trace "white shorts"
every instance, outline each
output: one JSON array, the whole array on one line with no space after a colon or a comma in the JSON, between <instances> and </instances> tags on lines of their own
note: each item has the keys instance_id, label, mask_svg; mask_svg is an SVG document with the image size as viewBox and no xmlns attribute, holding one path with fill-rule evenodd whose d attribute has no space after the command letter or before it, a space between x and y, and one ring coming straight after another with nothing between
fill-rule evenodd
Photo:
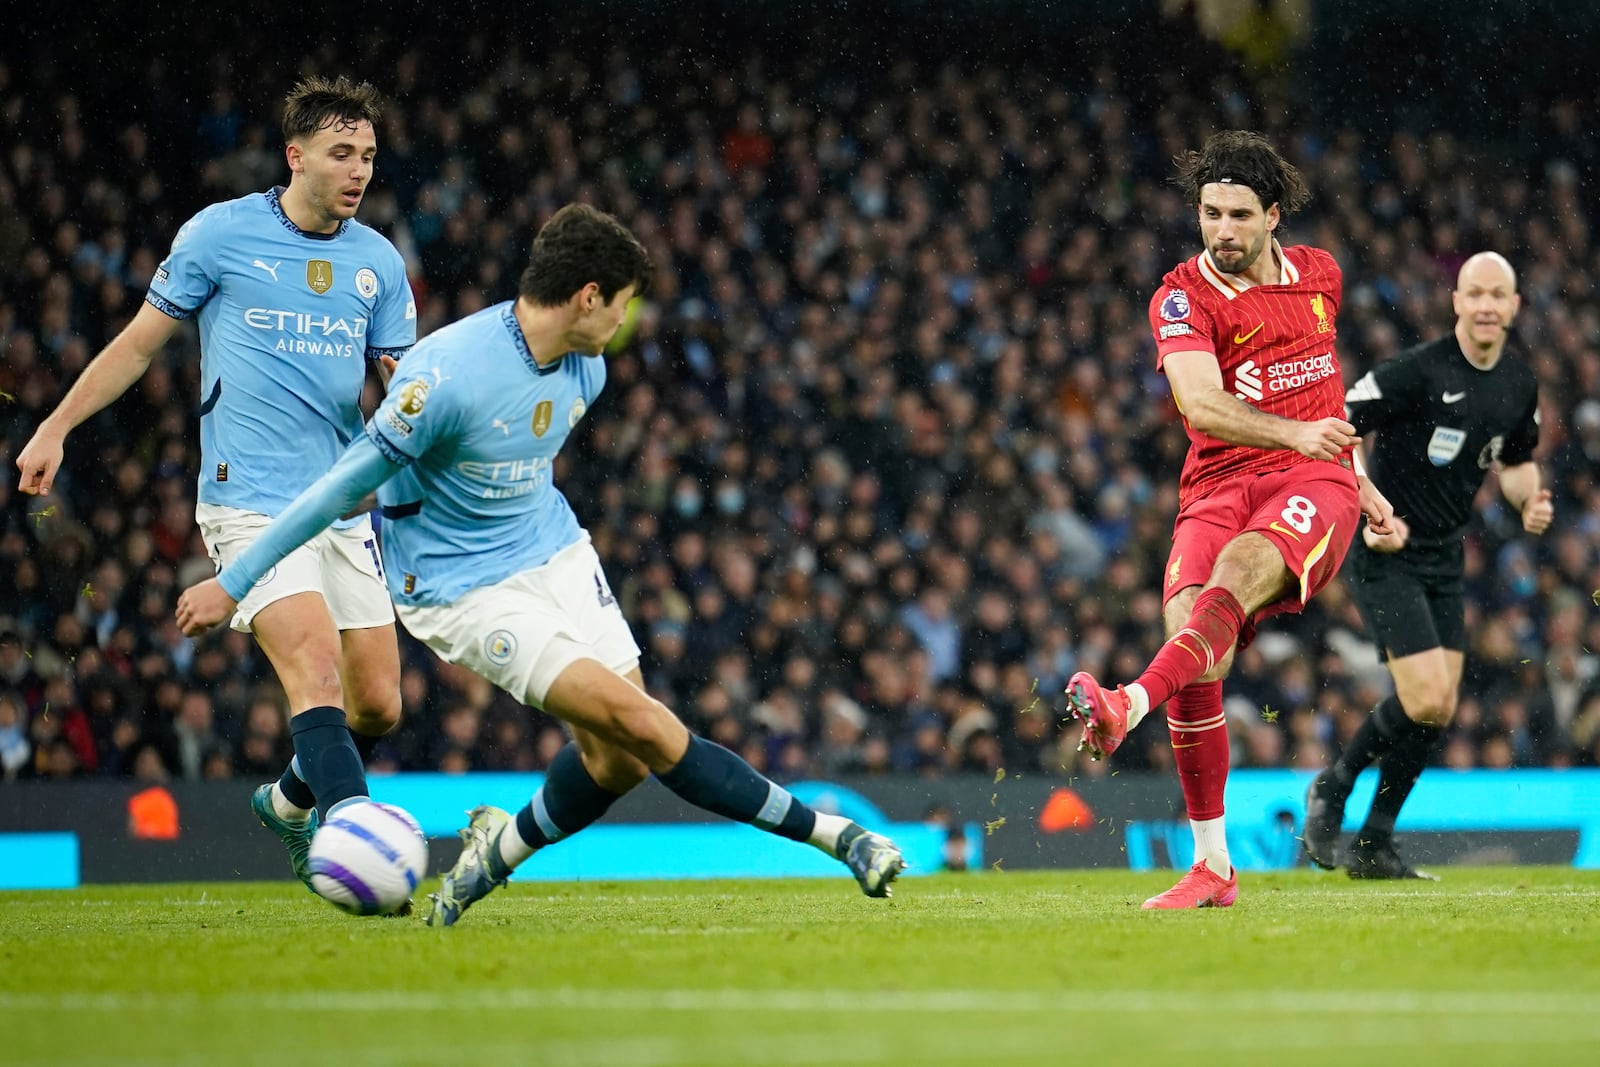
<instances>
[{"instance_id":1,"label":"white shorts","mask_svg":"<svg viewBox=\"0 0 1600 1067\"><path fill-rule=\"evenodd\" d=\"M580 659L592 659L624 675L639 664L640 650L606 580L597 555L586 536L539 567L514 575L496 584L469 590L452 604L432 606L397 605L396 610L406 629L449 663L470 669L525 703L542 708L549 689L562 672Z\"/></svg>"},{"instance_id":2,"label":"white shorts","mask_svg":"<svg viewBox=\"0 0 1600 1067\"><path fill-rule=\"evenodd\" d=\"M249 633L254 616L270 604L302 592L315 592L322 596L337 627L340 631L384 626L394 622L394 612L382 574L378 545L368 517L363 516L359 524L343 529L327 528L284 558L248 591L237 607L230 626L236 630ZM196 518L212 560L220 571L257 540L273 520L269 516L224 506L201 503L196 507Z\"/></svg>"}]
</instances>

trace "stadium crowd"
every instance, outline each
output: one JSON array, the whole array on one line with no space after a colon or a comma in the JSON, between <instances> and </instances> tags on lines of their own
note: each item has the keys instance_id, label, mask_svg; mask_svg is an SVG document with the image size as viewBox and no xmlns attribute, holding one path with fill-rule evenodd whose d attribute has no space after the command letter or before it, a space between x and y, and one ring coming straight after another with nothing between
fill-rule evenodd
<instances>
[{"instance_id":1,"label":"stadium crowd","mask_svg":"<svg viewBox=\"0 0 1600 1067\"><path fill-rule=\"evenodd\" d=\"M1513 342L1542 382L1542 461L1556 495L1557 526L1542 540L1528 540L1489 482L1467 541L1470 649L1461 707L1441 759L1454 768L1600 764L1600 279L1592 100L1540 100L1525 145L1475 140L1471 128L1371 135L1173 25L1144 27L1146 47L1208 71L1197 96L1181 63L1158 73L1110 59L1068 71L906 52L868 64L850 48L757 56L690 25L655 24L647 46L549 51L477 36L417 43L380 30L358 55L324 47L297 67L368 77L389 93L374 185L360 214L406 254L424 332L512 293L534 227L565 201L586 199L615 213L639 233L659 265L656 288L613 346L606 396L589 415L556 479L586 524L639 639L649 688L701 731L780 779L858 773L1104 773L1171 766L1162 717L1152 715L1106 765L1080 760L1059 693L1073 670L1129 679L1161 643L1159 594L1185 437L1154 358L1145 305L1167 269L1198 250L1193 213L1166 181L1172 156L1224 125L1262 128L1304 169L1315 197L1285 238L1330 249L1346 272L1339 345L1346 379L1453 324L1448 293L1466 254L1495 248L1518 266L1524 303ZM122 400L75 431L55 493L40 500L16 492L15 452L98 349L129 319L181 221L200 207L285 180L274 106L297 70L258 42L226 40L202 84L142 54L133 98L117 62L97 70L0 69L0 504L0 777L271 778L290 754L282 697L250 637L225 631L191 643L172 621L176 593L213 570L193 521L199 352L187 332ZM1322 768L1390 684L1348 595L1337 582L1304 615L1273 622L1241 657L1226 691L1239 766ZM561 746L560 728L402 638L404 722L375 755L378 769L539 769Z\"/></svg>"}]
</instances>

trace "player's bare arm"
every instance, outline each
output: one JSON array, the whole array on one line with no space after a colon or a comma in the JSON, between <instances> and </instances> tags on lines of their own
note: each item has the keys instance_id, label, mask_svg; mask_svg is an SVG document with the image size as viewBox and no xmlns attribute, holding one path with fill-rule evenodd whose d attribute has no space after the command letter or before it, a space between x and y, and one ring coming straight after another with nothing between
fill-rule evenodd
<instances>
[{"instance_id":1,"label":"player's bare arm","mask_svg":"<svg viewBox=\"0 0 1600 1067\"><path fill-rule=\"evenodd\" d=\"M1398 542L1389 548L1378 548L1379 551L1397 551L1404 546L1409 531L1400 518L1394 514L1393 506L1370 478L1360 474L1357 479L1359 505L1367 521L1364 534L1370 547L1376 547L1370 537L1389 538L1398 536Z\"/></svg>"},{"instance_id":2,"label":"player's bare arm","mask_svg":"<svg viewBox=\"0 0 1600 1067\"><path fill-rule=\"evenodd\" d=\"M1336 416L1307 423L1260 412L1224 390L1220 366L1214 354L1201 349L1167 354L1162 363L1181 413L1191 426L1213 438L1244 447L1291 450L1314 460L1333 460L1360 444L1354 425Z\"/></svg>"},{"instance_id":3,"label":"player's bare arm","mask_svg":"<svg viewBox=\"0 0 1600 1067\"><path fill-rule=\"evenodd\" d=\"M1367 545L1377 551L1394 552L1403 548L1408 535L1408 527L1402 530L1394 524L1400 521L1395 515L1392 504L1368 475L1363 444L1353 449L1351 455L1352 465L1357 478L1359 504L1368 521L1363 530L1363 537Z\"/></svg>"},{"instance_id":4,"label":"player's bare arm","mask_svg":"<svg viewBox=\"0 0 1600 1067\"><path fill-rule=\"evenodd\" d=\"M1508 501L1519 509L1525 531L1540 536L1549 528L1554 516L1552 492L1542 486L1541 476L1537 463L1530 461L1503 468L1499 473L1499 481L1502 493Z\"/></svg>"},{"instance_id":5,"label":"player's bare arm","mask_svg":"<svg viewBox=\"0 0 1600 1067\"><path fill-rule=\"evenodd\" d=\"M78 425L113 402L143 375L154 355L174 333L179 321L144 303L130 323L92 361L54 411L41 424L15 461L21 473L20 490L31 495L48 495L63 459L65 437Z\"/></svg>"}]
</instances>

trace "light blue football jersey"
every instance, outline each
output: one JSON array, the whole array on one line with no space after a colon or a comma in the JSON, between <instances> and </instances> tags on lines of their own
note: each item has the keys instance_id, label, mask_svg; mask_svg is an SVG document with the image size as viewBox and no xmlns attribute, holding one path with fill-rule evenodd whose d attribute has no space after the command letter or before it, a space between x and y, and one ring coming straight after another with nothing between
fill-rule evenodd
<instances>
[{"instance_id":1,"label":"light blue football jersey","mask_svg":"<svg viewBox=\"0 0 1600 1067\"><path fill-rule=\"evenodd\" d=\"M384 565L392 598L399 604L446 605L470 589L493 584L539 565L585 536L569 504L552 482L552 460L606 383L604 358L570 354L542 369L535 362L513 313L512 302L485 309L427 336L403 361L386 397L366 427L369 438L390 461L406 465L378 490L384 517Z\"/></svg>"},{"instance_id":2,"label":"light blue football jersey","mask_svg":"<svg viewBox=\"0 0 1600 1067\"><path fill-rule=\"evenodd\" d=\"M201 466L198 501L275 516L329 469L363 426L359 406L367 361L385 353L398 357L416 342L416 309L401 255L388 240L369 227L349 219L330 235L303 232L283 214L278 189L208 206L179 229L170 253L155 273L146 301L176 319L198 318L201 349Z\"/></svg>"}]
</instances>

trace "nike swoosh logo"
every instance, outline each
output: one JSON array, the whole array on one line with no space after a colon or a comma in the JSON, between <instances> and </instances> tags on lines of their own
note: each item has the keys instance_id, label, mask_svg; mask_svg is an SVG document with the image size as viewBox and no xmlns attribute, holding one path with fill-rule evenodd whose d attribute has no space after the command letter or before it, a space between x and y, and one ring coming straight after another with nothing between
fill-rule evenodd
<instances>
[{"instance_id":1,"label":"nike swoosh logo","mask_svg":"<svg viewBox=\"0 0 1600 1067\"><path fill-rule=\"evenodd\" d=\"M1237 345L1242 345L1248 341L1265 327L1263 322L1247 333L1241 336L1236 332L1232 342Z\"/></svg>"},{"instance_id":2,"label":"nike swoosh logo","mask_svg":"<svg viewBox=\"0 0 1600 1067\"><path fill-rule=\"evenodd\" d=\"M1467 394L1464 392L1454 393L1447 392L1443 393L1442 398L1443 402L1448 405L1454 404L1465 398Z\"/></svg>"},{"instance_id":3,"label":"nike swoosh logo","mask_svg":"<svg viewBox=\"0 0 1600 1067\"><path fill-rule=\"evenodd\" d=\"M1275 520L1269 524L1269 528L1288 536L1298 543L1300 536L1296 533L1283 527Z\"/></svg>"},{"instance_id":4,"label":"nike swoosh logo","mask_svg":"<svg viewBox=\"0 0 1600 1067\"><path fill-rule=\"evenodd\" d=\"M1198 742L1181 744L1174 742L1170 744L1173 749L1184 749L1198 747L1205 742Z\"/></svg>"}]
</instances>

